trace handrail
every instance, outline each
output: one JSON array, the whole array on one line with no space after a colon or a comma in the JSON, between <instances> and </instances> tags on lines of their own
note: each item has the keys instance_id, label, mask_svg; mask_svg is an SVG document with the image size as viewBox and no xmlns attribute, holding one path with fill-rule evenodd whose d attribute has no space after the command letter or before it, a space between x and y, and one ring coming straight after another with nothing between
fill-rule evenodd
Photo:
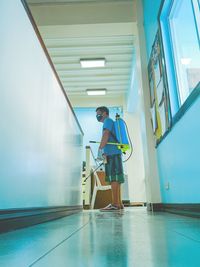
<instances>
[{"instance_id":1,"label":"handrail","mask_svg":"<svg viewBox=\"0 0 200 267\"><path fill-rule=\"evenodd\" d=\"M94 154L90 146L86 146L86 160L85 173L85 177L87 178L84 178L85 184L85 192L84 199L85 205L90 205L91 203L91 194L92 190L91 185L91 179L92 171L94 166L92 166L91 159L91 155L94 160L97 167L98 168L100 167L97 161L94 156Z\"/></svg>"},{"instance_id":2,"label":"handrail","mask_svg":"<svg viewBox=\"0 0 200 267\"><path fill-rule=\"evenodd\" d=\"M90 146L86 146L86 149L90 149L90 151L94 161L95 161L96 165L98 165L97 161L94 155L93 151Z\"/></svg>"},{"instance_id":3,"label":"handrail","mask_svg":"<svg viewBox=\"0 0 200 267\"><path fill-rule=\"evenodd\" d=\"M65 90L62 84L55 68L52 61L47 49L42 38L35 21L29 8L27 4L26 0L21 0L21 1L28 16L35 32L40 43L46 56L49 63L53 71L58 82L66 100L71 110L79 128L82 134L83 136L84 134L84 133L77 118L75 113L69 100Z\"/></svg>"}]
</instances>

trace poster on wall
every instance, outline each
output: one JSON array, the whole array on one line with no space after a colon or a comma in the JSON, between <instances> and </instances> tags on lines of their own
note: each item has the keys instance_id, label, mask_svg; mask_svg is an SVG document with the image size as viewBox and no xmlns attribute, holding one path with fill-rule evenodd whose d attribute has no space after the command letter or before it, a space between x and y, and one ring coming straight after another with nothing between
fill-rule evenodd
<instances>
[{"instance_id":1,"label":"poster on wall","mask_svg":"<svg viewBox=\"0 0 200 267\"><path fill-rule=\"evenodd\" d=\"M154 134L156 132L158 125L157 126L156 114L155 103L151 109L150 108L151 114L152 126Z\"/></svg>"},{"instance_id":2,"label":"poster on wall","mask_svg":"<svg viewBox=\"0 0 200 267\"><path fill-rule=\"evenodd\" d=\"M156 143L156 147L162 139L166 132L170 129L171 125L171 113L169 95L168 91L167 78L165 67L161 35L161 33L158 29L152 49L150 58L148 66L149 88L150 92L150 107L152 127L153 132L155 137Z\"/></svg>"}]
</instances>

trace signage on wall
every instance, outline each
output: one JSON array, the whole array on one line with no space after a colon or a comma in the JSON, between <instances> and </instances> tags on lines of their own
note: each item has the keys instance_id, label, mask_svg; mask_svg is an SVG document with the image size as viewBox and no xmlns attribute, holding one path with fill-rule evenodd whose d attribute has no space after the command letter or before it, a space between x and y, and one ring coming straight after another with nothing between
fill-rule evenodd
<instances>
[{"instance_id":1,"label":"signage on wall","mask_svg":"<svg viewBox=\"0 0 200 267\"><path fill-rule=\"evenodd\" d=\"M171 113L169 95L168 91L167 78L165 67L165 64L163 52L161 36L160 30L158 30L155 39L152 49L148 67L149 86L150 92L150 107L152 127L155 138L155 144L157 145L171 126Z\"/></svg>"}]
</instances>

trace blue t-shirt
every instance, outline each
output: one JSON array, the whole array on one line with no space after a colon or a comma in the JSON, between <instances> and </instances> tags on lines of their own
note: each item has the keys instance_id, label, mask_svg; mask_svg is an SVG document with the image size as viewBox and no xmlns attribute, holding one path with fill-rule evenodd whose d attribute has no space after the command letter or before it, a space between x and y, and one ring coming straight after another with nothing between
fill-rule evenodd
<instances>
[{"instance_id":1,"label":"blue t-shirt","mask_svg":"<svg viewBox=\"0 0 200 267\"><path fill-rule=\"evenodd\" d=\"M109 137L108 142L112 142L117 143L116 139L113 136L113 135L116 136L115 131L114 122L111 118L107 117L104 121L103 126L103 132L106 129L110 131L111 132ZM103 151L106 155L110 156L109 155L121 154L121 150L116 147L118 146L114 145L110 145L108 144L103 148Z\"/></svg>"}]
</instances>

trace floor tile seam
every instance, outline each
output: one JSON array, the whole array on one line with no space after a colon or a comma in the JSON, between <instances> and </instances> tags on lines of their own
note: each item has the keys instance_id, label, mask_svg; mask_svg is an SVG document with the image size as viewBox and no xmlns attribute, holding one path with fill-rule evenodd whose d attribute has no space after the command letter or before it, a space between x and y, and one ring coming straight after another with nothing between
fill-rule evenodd
<instances>
[{"instance_id":1,"label":"floor tile seam","mask_svg":"<svg viewBox=\"0 0 200 267\"><path fill-rule=\"evenodd\" d=\"M195 239L184 234L176 231L175 230L171 230L174 232L179 235L184 237L185 238L193 241L200 244L200 240Z\"/></svg>"},{"instance_id":2,"label":"floor tile seam","mask_svg":"<svg viewBox=\"0 0 200 267\"><path fill-rule=\"evenodd\" d=\"M42 259L52 252L54 250L64 243L64 242L68 240L73 236L80 231L86 226L88 225L91 220L88 220L87 223L86 223L79 228L73 232L68 236L61 241L56 245L50 249L45 253L29 265L28 266L28 267L32 267L33 266L37 263Z\"/></svg>"}]
</instances>

